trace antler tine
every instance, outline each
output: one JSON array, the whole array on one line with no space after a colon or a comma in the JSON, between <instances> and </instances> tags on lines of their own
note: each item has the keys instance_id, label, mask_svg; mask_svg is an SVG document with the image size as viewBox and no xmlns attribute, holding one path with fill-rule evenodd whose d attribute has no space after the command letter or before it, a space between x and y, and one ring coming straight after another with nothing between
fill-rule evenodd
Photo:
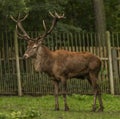
<instances>
[{"instance_id":1,"label":"antler tine","mask_svg":"<svg viewBox=\"0 0 120 119\"><path fill-rule=\"evenodd\" d=\"M55 26L58 20L59 19L60 19L64 18L64 14L60 16L60 14L59 16L57 12L56 11L53 16L53 13L49 11L49 13L53 18L51 27L50 27L48 31L44 20L43 21L43 25L45 32L43 35L38 37L37 40L41 40L40 41L44 39L42 38L44 38L49 34L51 33Z\"/></svg>"},{"instance_id":2,"label":"antler tine","mask_svg":"<svg viewBox=\"0 0 120 119\"><path fill-rule=\"evenodd\" d=\"M60 19L65 18L64 15L64 14L60 16L60 14L59 16L57 12L56 11L54 16L49 10L49 14L54 18L52 22L52 24L48 32L47 33L47 34L51 33L51 32L55 26L59 18Z\"/></svg>"},{"instance_id":3,"label":"antler tine","mask_svg":"<svg viewBox=\"0 0 120 119\"><path fill-rule=\"evenodd\" d=\"M25 20L28 16L28 14L26 14L20 21L20 12L17 19L17 21L11 14L10 17L13 21L17 23L17 22L21 22Z\"/></svg>"},{"instance_id":4,"label":"antler tine","mask_svg":"<svg viewBox=\"0 0 120 119\"><path fill-rule=\"evenodd\" d=\"M27 42L29 40L27 36L25 35L20 34L18 30L18 26L16 24L16 30L17 34L20 39L25 39Z\"/></svg>"},{"instance_id":5,"label":"antler tine","mask_svg":"<svg viewBox=\"0 0 120 119\"><path fill-rule=\"evenodd\" d=\"M18 22L20 19L20 12L18 16Z\"/></svg>"},{"instance_id":6,"label":"antler tine","mask_svg":"<svg viewBox=\"0 0 120 119\"><path fill-rule=\"evenodd\" d=\"M58 14L55 10L55 15L52 15L54 14L49 11L49 13L54 19L55 17L59 19L64 18L65 18L64 16L64 12L62 15L58 15Z\"/></svg>"},{"instance_id":7,"label":"antler tine","mask_svg":"<svg viewBox=\"0 0 120 119\"><path fill-rule=\"evenodd\" d=\"M16 29L18 36L21 36L19 37L26 40L30 40L30 37L25 30L22 25L21 22L27 18L28 14L26 14L21 20L20 17L20 12L17 19L17 21L11 14L10 16L13 21L17 23L16 25ZM18 28L18 26L21 31L22 33L23 31L23 35L19 33Z\"/></svg>"},{"instance_id":8,"label":"antler tine","mask_svg":"<svg viewBox=\"0 0 120 119\"><path fill-rule=\"evenodd\" d=\"M47 34L51 33L51 32L54 28L56 24L58 19L55 17L54 16L54 20L53 18L52 24L48 32L47 33Z\"/></svg>"},{"instance_id":9,"label":"antler tine","mask_svg":"<svg viewBox=\"0 0 120 119\"><path fill-rule=\"evenodd\" d=\"M43 26L46 32L47 29L46 26L44 19L43 22Z\"/></svg>"},{"instance_id":10,"label":"antler tine","mask_svg":"<svg viewBox=\"0 0 120 119\"><path fill-rule=\"evenodd\" d=\"M52 14L50 10L49 13L54 19L55 15Z\"/></svg>"},{"instance_id":11,"label":"antler tine","mask_svg":"<svg viewBox=\"0 0 120 119\"><path fill-rule=\"evenodd\" d=\"M57 11L56 13L55 11L55 15L58 19L65 18L64 16L64 12L62 15L58 15Z\"/></svg>"},{"instance_id":12,"label":"antler tine","mask_svg":"<svg viewBox=\"0 0 120 119\"><path fill-rule=\"evenodd\" d=\"M17 23L17 21L11 14L10 17L13 21Z\"/></svg>"},{"instance_id":13,"label":"antler tine","mask_svg":"<svg viewBox=\"0 0 120 119\"><path fill-rule=\"evenodd\" d=\"M40 39L41 41L43 37L44 38L47 34L47 29L44 19L43 21L43 25L45 32L42 36L40 35L35 39L38 40Z\"/></svg>"},{"instance_id":14,"label":"antler tine","mask_svg":"<svg viewBox=\"0 0 120 119\"><path fill-rule=\"evenodd\" d=\"M25 20L28 16L30 14L26 14L25 17L24 17L20 20L21 22Z\"/></svg>"}]
</instances>

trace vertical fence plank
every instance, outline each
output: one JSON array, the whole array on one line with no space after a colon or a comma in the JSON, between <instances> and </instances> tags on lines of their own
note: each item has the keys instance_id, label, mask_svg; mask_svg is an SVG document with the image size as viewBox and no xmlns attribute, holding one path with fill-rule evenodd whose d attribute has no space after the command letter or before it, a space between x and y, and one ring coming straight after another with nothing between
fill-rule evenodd
<instances>
[{"instance_id":1,"label":"vertical fence plank","mask_svg":"<svg viewBox=\"0 0 120 119\"><path fill-rule=\"evenodd\" d=\"M72 51L89 51L93 53L98 55L102 60L102 66L103 68L100 76L100 82L102 85L102 91L106 93L108 93L115 94L120 92L119 84L119 80L112 80L115 79L115 76L120 77L120 48L119 35L115 33L112 38L111 40L110 37L110 33L106 31L106 37L108 45L107 46L109 47L103 46L105 45L101 43L99 47L99 45L97 39L97 34L93 33L83 33L79 32L81 33L60 33L58 38L58 34L54 34L49 37L48 36L47 45L51 48L49 49L55 50L60 48L62 49L66 49ZM24 92L24 94L44 94L53 93L53 87L49 81L48 77L44 74L40 74L38 75L34 74L32 65L31 64L30 60L27 60L26 63L19 66L18 42L17 39L16 32L14 35L15 48L16 54L14 58L14 54L14 46L13 42L11 42L13 38L13 36L11 36L12 39L7 43L11 43L10 44L8 48L4 47L6 43L2 41L2 46L0 53L0 64L2 68L0 70L0 76L1 84L0 86L1 92L6 94L10 92L11 94L11 88L15 89L14 91L16 92L16 83L18 82L18 95L20 95L21 96L23 92L22 92L20 69L21 67L21 71L24 71L24 75L22 80L25 79L23 82L24 82L23 88ZM76 80L72 79L70 82L68 89L69 89L69 93L89 93L88 88L89 90L89 85L87 85L85 81ZM7 85L6 86L7 82L3 79L13 79L13 74L15 78L16 78L16 70L17 72L17 79L16 81L15 79L13 85L11 82ZM6 65L5 64L5 50L7 51L10 59L9 60L8 64ZM102 43L102 41L104 35L99 35L99 37ZM23 53L22 48L19 48L19 52ZM117 71L117 75L113 72L114 70L115 68ZM111 52L114 47L116 51L112 53L113 52ZM2 39L4 39L6 38L3 33ZM24 49L26 45L24 43L23 47ZM9 69L5 70L8 65ZM10 38L11 37L7 37L7 39ZM11 66L12 68L11 70L10 68ZM60 39L59 40L59 41L56 40ZM112 40L112 42L109 41ZM17 69L15 67L16 65ZM12 47L13 49L10 48ZM25 69L23 68L26 67ZM11 72L13 73L12 75ZM110 77L110 82L109 80Z\"/></svg>"},{"instance_id":2,"label":"vertical fence plank","mask_svg":"<svg viewBox=\"0 0 120 119\"><path fill-rule=\"evenodd\" d=\"M112 68L113 70L112 63L112 58L111 47L110 36L110 32L108 31L107 30L106 35L107 44L108 52L109 66L109 70L110 82L111 94L115 95L113 94L115 94L114 87L113 73L113 72Z\"/></svg>"},{"instance_id":3,"label":"vertical fence plank","mask_svg":"<svg viewBox=\"0 0 120 119\"><path fill-rule=\"evenodd\" d=\"M22 96L22 91L21 80L20 71L19 58L18 45L18 41L16 31L14 32L14 36L15 50L16 64L17 73L17 77L18 89L18 95L21 96Z\"/></svg>"},{"instance_id":4,"label":"vertical fence plank","mask_svg":"<svg viewBox=\"0 0 120 119\"><path fill-rule=\"evenodd\" d=\"M113 69L114 79L118 79L117 80L119 79L118 70L117 55L117 49L116 48L112 48L112 56L113 62L114 66L113 64Z\"/></svg>"},{"instance_id":5,"label":"vertical fence plank","mask_svg":"<svg viewBox=\"0 0 120 119\"><path fill-rule=\"evenodd\" d=\"M0 53L0 81L2 81L2 76L3 78L2 73L2 62L1 58L2 60L1 54L1 50ZM2 85L0 85L0 93L2 89Z\"/></svg>"}]
</instances>

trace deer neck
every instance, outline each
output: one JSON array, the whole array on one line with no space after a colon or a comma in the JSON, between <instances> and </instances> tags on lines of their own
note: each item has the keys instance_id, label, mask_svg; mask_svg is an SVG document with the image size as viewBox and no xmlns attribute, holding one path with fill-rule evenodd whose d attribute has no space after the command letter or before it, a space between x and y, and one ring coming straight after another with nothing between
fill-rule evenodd
<instances>
[{"instance_id":1,"label":"deer neck","mask_svg":"<svg viewBox=\"0 0 120 119\"><path fill-rule=\"evenodd\" d=\"M52 51L51 51L45 46L40 46L38 49L37 53L36 54L36 58L34 60L34 67L37 72L49 72L49 69L51 69L52 61L53 63L52 56Z\"/></svg>"}]
</instances>

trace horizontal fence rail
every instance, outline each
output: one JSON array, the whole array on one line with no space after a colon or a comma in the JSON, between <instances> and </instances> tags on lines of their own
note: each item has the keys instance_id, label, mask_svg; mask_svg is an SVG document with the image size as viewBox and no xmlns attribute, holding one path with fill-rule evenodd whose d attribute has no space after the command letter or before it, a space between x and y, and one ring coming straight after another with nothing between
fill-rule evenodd
<instances>
[{"instance_id":1,"label":"horizontal fence rail","mask_svg":"<svg viewBox=\"0 0 120 119\"><path fill-rule=\"evenodd\" d=\"M28 95L38 95L49 94L53 94L54 91L53 86L50 79L46 74L42 73L37 73L35 72L30 59L25 61L22 57L26 48L26 42L23 40L15 39L15 33L13 32L2 32L0 35L1 44L0 45L0 94L7 95L11 94L12 95L23 95L21 94ZM120 79L119 81L120 73L120 33L109 33L110 37L108 38L106 34L86 33L78 33L80 32L72 33L66 33L62 32L58 33L55 32L45 39L45 45L49 47L50 50L64 49L66 50L73 51L82 52L86 51L91 52L101 58L102 62L102 67L99 76L98 84L99 82L101 89L103 93L107 93L120 94ZM72 79L68 80L68 89L67 89L69 94L75 93L86 94L91 94L92 90L90 86L86 80L76 79ZM33 37L37 36L38 32L29 32L29 34ZM18 49L16 49L15 44L15 40L17 40L18 44ZM17 61L16 57L16 50L17 50L19 58ZM19 71L17 68L17 63L19 63ZM111 77L111 73L112 75L114 77ZM60 87L62 88L62 84ZM113 84L110 83L113 82Z\"/></svg>"}]
</instances>

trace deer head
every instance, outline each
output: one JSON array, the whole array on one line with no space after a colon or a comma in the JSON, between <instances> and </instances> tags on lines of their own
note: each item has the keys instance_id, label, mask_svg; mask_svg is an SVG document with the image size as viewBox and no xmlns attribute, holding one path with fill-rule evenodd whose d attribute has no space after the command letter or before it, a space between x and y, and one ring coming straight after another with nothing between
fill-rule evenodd
<instances>
[{"instance_id":1,"label":"deer head","mask_svg":"<svg viewBox=\"0 0 120 119\"><path fill-rule=\"evenodd\" d=\"M57 12L56 11L53 15L50 11L49 13L52 17L53 18L51 27L48 29L47 28L44 19L43 22L43 26L45 31L44 33L39 35L38 37L34 38L30 38L30 37L27 33L22 25L22 24L21 22L25 20L27 18L28 14L26 15L22 18L20 16L20 14L19 14L17 19L16 19L12 16L10 16L13 21L16 22L16 30L17 34L20 39L23 39L27 41L27 50L25 51L24 58L26 59L30 57L35 57L36 55L36 53L38 49L42 45L43 41L44 40L46 36L50 34L54 28L58 20L64 18L64 14L60 15L59 16Z\"/></svg>"}]
</instances>

